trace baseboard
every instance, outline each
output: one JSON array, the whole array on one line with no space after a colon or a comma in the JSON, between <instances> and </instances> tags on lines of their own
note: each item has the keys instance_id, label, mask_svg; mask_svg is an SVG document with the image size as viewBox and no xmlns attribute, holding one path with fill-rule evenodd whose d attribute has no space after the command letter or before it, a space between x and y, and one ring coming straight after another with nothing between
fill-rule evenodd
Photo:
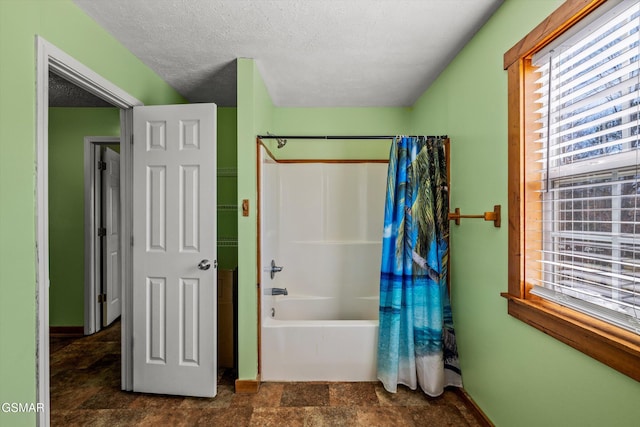
<instances>
[{"instance_id":1,"label":"baseboard","mask_svg":"<svg viewBox=\"0 0 640 427\"><path fill-rule=\"evenodd\" d=\"M258 392L260 385L260 375L254 380L245 380L235 379L235 393L241 393L254 394Z\"/></svg>"},{"instance_id":2,"label":"baseboard","mask_svg":"<svg viewBox=\"0 0 640 427\"><path fill-rule=\"evenodd\" d=\"M53 337L80 337L84 336L84 326L50 326L49 335Z\"/></svg>"},{"instance_id":3,"label":"baseboard","mask_svg":"<svg viewBox=\"0 0 640 427\"><path fill-rule=\"evenodd\" d=\"M473 413L480 423L485 427L495 427L491 420L487 416L480 408L476 403L463 388L453 388L465 404L469 410L469 411Z\"/></svg>"}]
</instances>

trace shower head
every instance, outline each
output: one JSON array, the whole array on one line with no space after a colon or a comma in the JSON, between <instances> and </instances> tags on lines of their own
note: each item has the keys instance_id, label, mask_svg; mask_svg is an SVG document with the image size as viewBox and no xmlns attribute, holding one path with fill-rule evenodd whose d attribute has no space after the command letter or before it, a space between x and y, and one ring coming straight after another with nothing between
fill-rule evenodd
<instances>
[{"instance_id":1,"label":"shower head","mask_svg":"<svg viewBox=\"0 0 640 427\"><path fill-rule=\"evenodd\" d=\"M280 138L274 135L269 132L267 132L267 135L271 137L276 139L277 143L277 147L278 149L282 148L286 145L287 141L286 139Z\"/></svg>"}]
</instances>

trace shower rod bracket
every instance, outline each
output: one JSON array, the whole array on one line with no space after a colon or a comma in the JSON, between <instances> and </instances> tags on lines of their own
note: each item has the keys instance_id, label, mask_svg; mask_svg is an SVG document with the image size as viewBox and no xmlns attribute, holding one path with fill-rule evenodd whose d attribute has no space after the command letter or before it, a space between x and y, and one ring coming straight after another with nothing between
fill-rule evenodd
<instances>
[{"instance_id":1,"label":"shower rod bracket","mask_svg":"<svg viewBox=\"0 0 640 427\"><path fill-rule=\"evenodd\" d=\"M463 218L480 218L486 221L493 221L495 227L501 227L501 205L494 205L494 210L485 212L480 215L462 215L460 212L460 208L455 208L454 212L448 214L448 220L454 220L456 225L460 225L460 220Z\"/></svg>"}]
</instances>

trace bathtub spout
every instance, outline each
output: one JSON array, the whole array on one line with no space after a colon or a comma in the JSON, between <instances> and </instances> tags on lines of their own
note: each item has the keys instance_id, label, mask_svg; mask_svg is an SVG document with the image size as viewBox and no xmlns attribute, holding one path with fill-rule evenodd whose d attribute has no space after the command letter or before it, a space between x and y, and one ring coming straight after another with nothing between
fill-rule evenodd
<instances>
[{"instance_id":1,"label":"bathtub spout","mask_svg":"<svg viewBox=\"0 0 640 427\"><path fill-rule=\"evenodd\" d=\"M268 295L288 295L288 292L286 288L266 288L265 290L265 294Z\"/></svg>"}]
</instances>

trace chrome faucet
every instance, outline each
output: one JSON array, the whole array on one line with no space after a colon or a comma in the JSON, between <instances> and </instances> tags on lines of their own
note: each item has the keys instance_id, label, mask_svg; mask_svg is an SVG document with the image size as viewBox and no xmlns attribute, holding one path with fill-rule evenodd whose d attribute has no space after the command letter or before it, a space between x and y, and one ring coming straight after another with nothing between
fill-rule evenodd
<instances>
[{"instance_id":1,"label":"chrome faucet","mask_svg":"<svg viewBox=\"0 0 640 427\"><path fill-rule=\"evenodd\" d=\"M268 295L288 295L288 293L287 288L265 288L265 294Z\"/></svg>"}]
</instances>

